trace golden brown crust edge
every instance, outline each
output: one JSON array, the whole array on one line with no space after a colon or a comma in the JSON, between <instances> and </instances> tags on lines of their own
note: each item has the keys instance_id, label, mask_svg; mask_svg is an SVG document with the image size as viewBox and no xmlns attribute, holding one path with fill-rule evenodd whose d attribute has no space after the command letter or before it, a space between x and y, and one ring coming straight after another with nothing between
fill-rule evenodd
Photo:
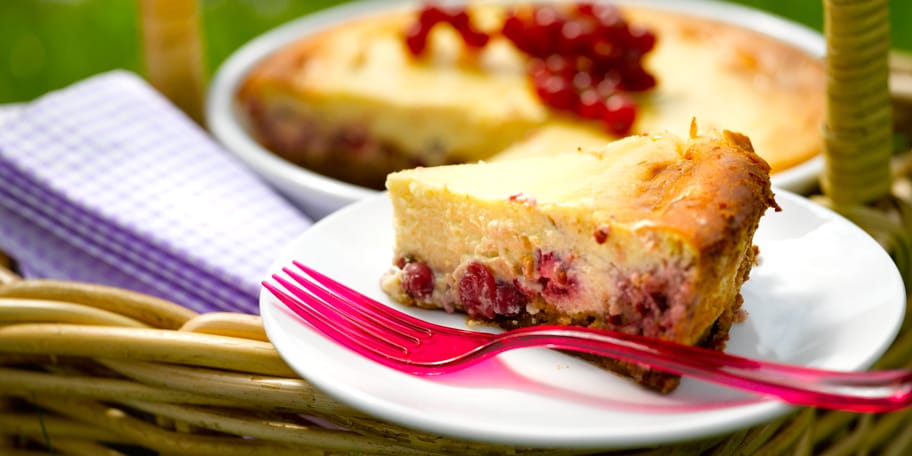
<instances>
[{"instance_id":1,"label":"golden brown crust edge","mask_svg":"<svg viewBox=\"0 0 912 456\"><path fill-rule=\"evenodd\" d=\"M807 51L773 36L731 23L681 12L670 12L647 8L621 6L632 21L641 21L656 29L661 41L663 35L687 40L703 46L713 52L727 71L742 75L753 82L753 88L772 104L777 102L793 107L789 112L773 112L774 116L788 116L789 122L781 124L776 136L762 153L774 173L788 169L821 153L822 143L820 134L825 118L825 85L826 73L823 59L812 55ZM733 105L731 109L751 109ZM663 76L660 70L657 76Z\"/></svg>"},{"instance_id":2,"label":"golden brown crust edge","mask_svg":"<svg viewBox=\"0 0 912 456\"><path fill-rule=\"evenodd\" d=\"M335 51L337 47L333 43L343 34L369 35L373 33L392 34L402 29L408 13L400 12L376 14L354 19L338 25L331 26L305 38L295 40L266 56L254 65L247 74L238 91L238 98L242 101L248 100L266 87L277 88L293 93L302 91L307 85L300 77L303 68L310 62L321 58L332 59L339 58Z\"/></svg>"},{"instance_id":3,"label":"golden brown crust edge","mask_svg":"<svg viewBox=\"0 0 912 456\"><path fill-rule=\"evenodd\" d=\"M721 319L727 321L725 330L714 336L717 340L713 345L718 349L724 348L731 320L736 319L741 304L740 289L748 277L755 260L756 249L753 244L753 237L761 218L769 208L779 209L770 184L769 165L754 152L749 139L738 133L723 131L717 135L695 138L685 153L693 158L690 168L686 172L689 178L680 180L680 184L688 187L688 198L669 204L666 214L668 224L690 232L690 238L700 253L698 266L701 288L695 290L694 318L676 329L689 334L684 338L692 340L705 339Z\"/></svg>"},{"instance_id":4,"label":"golden brown crust edge","mask_svg":"<svg viewBox=\"0 0 912 456\"><path fill-rule=\"evenodd\" d=\"M764 159L755 153L748 136L726 130L697 136L695 120L680 160L659 163L651 171L652 177L639 191L637 206L651 207L663 226L672 227L685 239L689 240L703 254L712 253L739 234L744 227L755 227L768 207L778 208L771 187L770 166Z\"/></svg>"},{"instance_id":5,"label":"golden brown crust edge","mask_svg":"<svg viewBox=\"0 0 912 456\"><path fill-rule=\"evenodd\" d=\"M695 121L691 129L691 140L681 162L685 166L660 185L677 185L686 189L687 198L664 201L666 226L677 226L700 252L696 283L701 285L692 291L691 315L675 326L673 340L692 340L694 345L717 350L724 350L732 324L742 318L741 309L743 301L740 291L756 261L758 250L753 244L753 236L764 213L770 208L779 209L771 187L768 164L754 152L750 139L739 133L727 131L697 137ZM677 387L680 380L678 376L647 368L641 365L614 360L593 360L609 369L631 376L640 384L662 393L669 393ZM707 218L706 213L716 214Z\"/></svg>"}]
</instances>

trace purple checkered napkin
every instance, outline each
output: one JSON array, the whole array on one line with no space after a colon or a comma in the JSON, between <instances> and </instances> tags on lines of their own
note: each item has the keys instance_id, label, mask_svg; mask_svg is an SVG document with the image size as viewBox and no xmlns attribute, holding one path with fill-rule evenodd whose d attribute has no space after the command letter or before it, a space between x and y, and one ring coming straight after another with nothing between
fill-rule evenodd
<instances>
[{"instance_id":1,"label":"purple checkered napkin","mask_svg":"<svg viewBox=\"0 0 912 456\"><path fill-rule=\"evenodd\" d=\"M33 276L101 283L136 290L172 300L198 311L256 312L259 283L280 247L310 226L310 220L266 186L195 124L135 74L117 71L96 76L27 104L0 128L0 247L19 261L23 271Z\"/></svg>"},{"instance_id":2,"label":"purple checkered napkin","mask_svg":"<svg viewBox=\"0 0 912 456\"><path fill-rule=\"evenodd\" d=\"M20 246L22 253L17 259L22 274L28 277L55 278L85 282L121 285L129 283L129 289L156 296L168 296L172 301L184 303L201 301L196 296L151 276L140 276L126 273L122 267L111 266L102 261L87 261L86 256L93 254L75 247L66 240L35 226L28 220L0 205L0 221L4 244L15 244ZM198 306L196 311L203 311Z\"/></svg>"}]
</instances>

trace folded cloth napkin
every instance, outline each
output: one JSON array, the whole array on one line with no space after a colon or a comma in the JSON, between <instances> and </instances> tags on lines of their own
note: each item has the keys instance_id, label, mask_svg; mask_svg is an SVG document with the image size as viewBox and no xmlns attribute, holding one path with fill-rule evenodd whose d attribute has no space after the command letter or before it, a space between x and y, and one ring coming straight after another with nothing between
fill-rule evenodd
<instances>
[{"instance_id":1,"label":"folded cloth napkin","mask_svg":"<svg viewBox=\"0 0 912 456\"><path fill-rule=\"evenodd\" d=\"M0 248L17 260L26 276L93 282L135 290L169 299L201 312L218 311L256 312L259 283L281 247L310 226L310 220L254 176L185 115L133 73L116 71L99 75L26 104L0 127Z\"/></svg>"}]
</instances>

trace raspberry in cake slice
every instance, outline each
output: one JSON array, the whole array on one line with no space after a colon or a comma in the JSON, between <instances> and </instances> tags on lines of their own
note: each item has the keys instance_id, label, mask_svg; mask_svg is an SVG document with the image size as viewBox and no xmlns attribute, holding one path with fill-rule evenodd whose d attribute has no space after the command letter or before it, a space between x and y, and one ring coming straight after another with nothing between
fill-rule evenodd
<instances>
[{"instance_id":1,"label":"raspberry in cake slice","mask_svg":"<svg viewBox=\"0 0 912 456\"><path fill-rule=\"evenodd\" d=\"M738 319L741 302L740 291L757 255L751 239L763 213L776 204L770 186L768 164L755 153L747 136L727 131L698 137L694 127L686 140L670 134L632 136L592 150L500 162L417 168L390 174L386 183L392 203L395 234L394 264L381 280L384 290L396 301L421 307L466 312L471 321L511 328L544 324L577 325L611 329L716 349L724 348L731 324ZM630 363L601 359L597 362L658 391L667 392L678 386L678 377Z\"/></svg>"}]
</instances>

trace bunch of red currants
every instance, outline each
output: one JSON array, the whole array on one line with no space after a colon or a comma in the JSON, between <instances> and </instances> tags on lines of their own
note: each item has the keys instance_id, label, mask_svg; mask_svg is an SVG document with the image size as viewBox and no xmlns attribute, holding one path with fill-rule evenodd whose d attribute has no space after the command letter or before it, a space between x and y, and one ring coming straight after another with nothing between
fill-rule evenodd
<instances>
[{"instance_id":1,"label":"bunch of red currants","mask_svg":"<svg viewBox=\"0 0 912 456\"><path fill-rule=\"evenodd\" d=\"M499 33L517 48L529 56L528 71L535 91L544 103L556 110L573 113L581 117L601 122L605 129L614 135L624 135L630 132L636 117L637 106L630 93L648 91L656 86L656 79L643 65L643 57L655 47L657 37L648 29L628 23L616 7L608 4L583 2L571 7L540 4L509 11ZM440 23L449 24L459 33L468 48L475 50L485 47L491 38L490 34L478 30L473 26L466 8L445 8L432 4L425 4L405 34L406 45L413 55L419 56L425 52L430 31Z\"/></svg>"}]
</instances>

